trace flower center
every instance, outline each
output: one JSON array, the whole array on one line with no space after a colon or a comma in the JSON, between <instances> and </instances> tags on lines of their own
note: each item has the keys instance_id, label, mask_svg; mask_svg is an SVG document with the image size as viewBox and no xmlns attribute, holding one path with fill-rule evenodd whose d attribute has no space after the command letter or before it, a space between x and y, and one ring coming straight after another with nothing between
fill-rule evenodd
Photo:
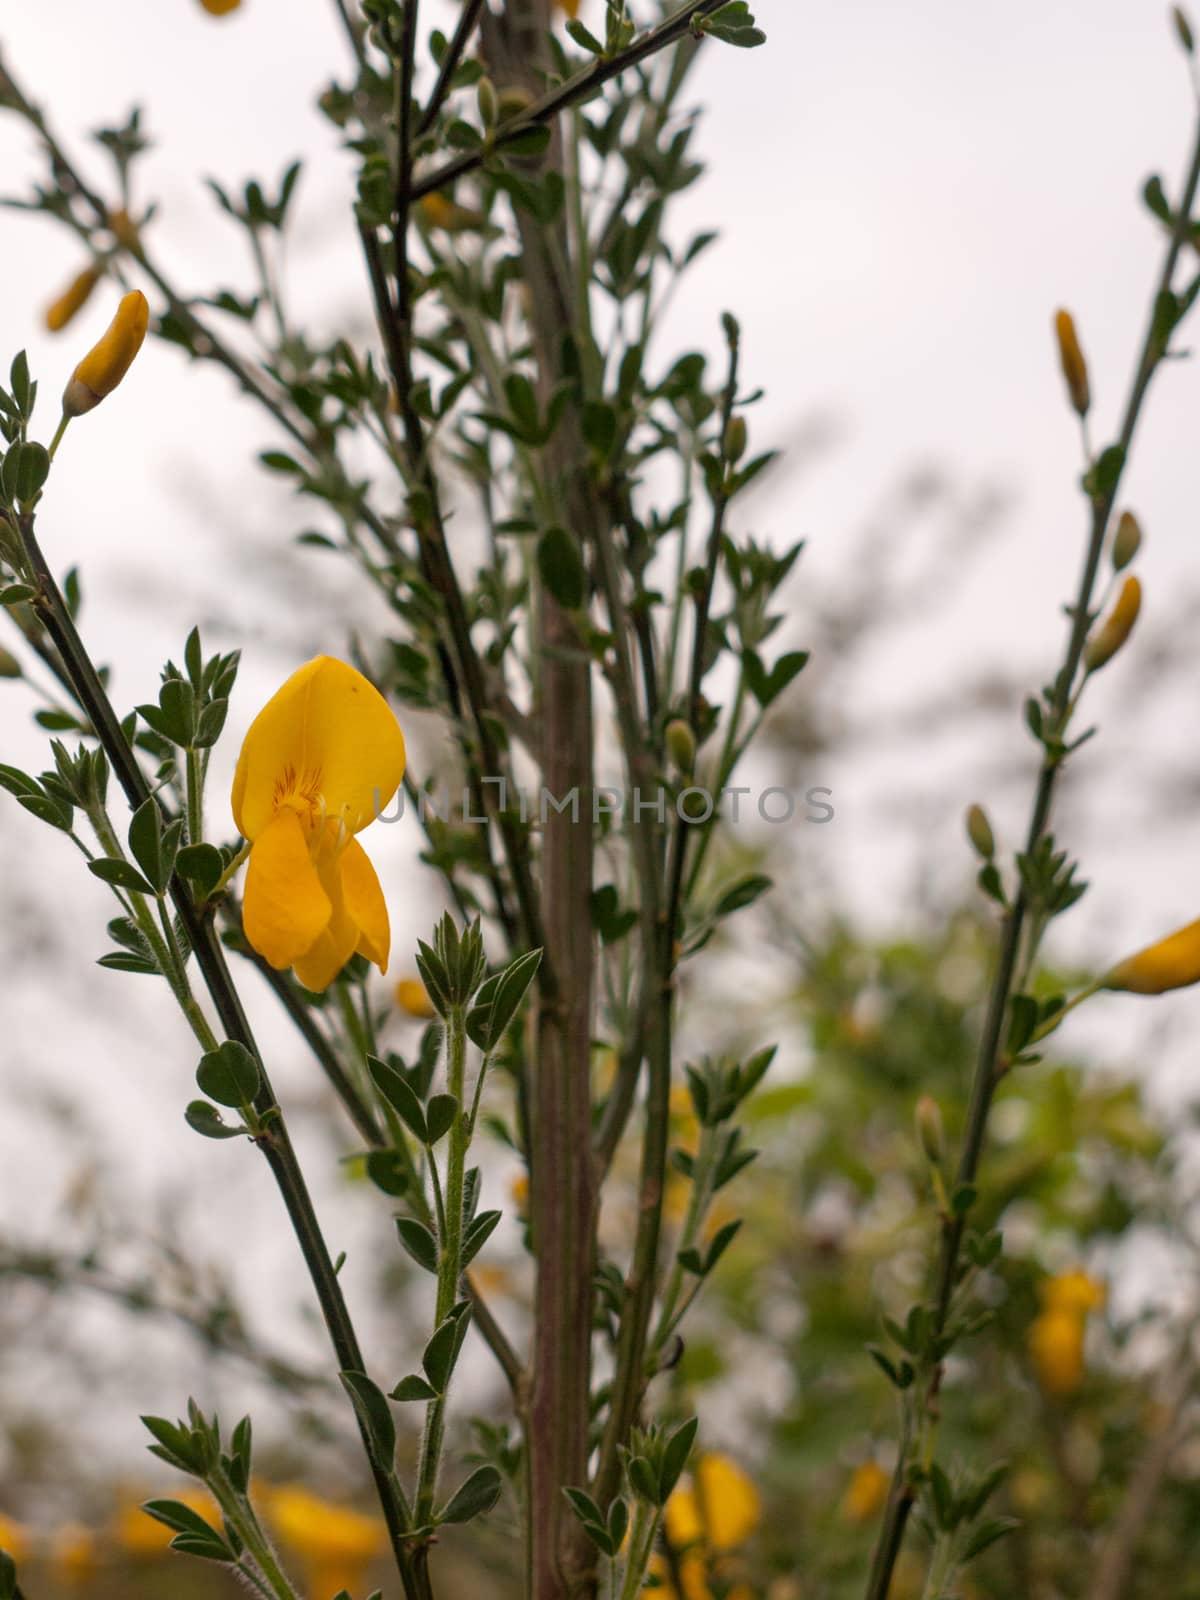
<instances>
[{"instance_id":1,"label":"flower center","mask_svg":"<svg viewBox=\"0 0 1200 1600\"><path fill-rule=\"evenodd\" d=\"M325 815L324 799L321 790L322 770L318 767L298 775L294 767L289 763L275 782L273 792L273 803L276 811L286 807L297 812L310 829L315 829Z\"/></svg>"}]
</instances>

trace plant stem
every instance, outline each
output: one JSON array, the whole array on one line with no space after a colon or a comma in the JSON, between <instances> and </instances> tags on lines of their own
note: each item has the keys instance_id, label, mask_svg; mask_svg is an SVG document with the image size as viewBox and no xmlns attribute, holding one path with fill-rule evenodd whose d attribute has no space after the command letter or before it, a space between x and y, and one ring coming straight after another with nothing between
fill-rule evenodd
<instances>
[{"instance_id":1,"label":"plant stem","mask_svg":"<svg viewBox=\"0 0 1200 1600\"><path fill-rule=\"evenodd\" d=\"M270 1130L256 1141L266 1158L281 1193L317 1295L340 1369L363 1373L366 1368L350 1316L281 1112L209 917L198 912L186 883L175 875L169 889L227 1037L244 1045L260 1063L261 1085L253 1106L260 1116L271 1116ZM30 516L19 518L19 533L38 592L32 603L61 656L80 701L84 706L132 810L144 803L152 794L39 546ZM410 1513L395 1478L374 1461L367 1432L360 1420L360 1433L367 1451L398 1568L409 1600L421 1600L406 1540Z\"/></svg>"},{"instance_id":2,"label":"plant stem","mask_svg":"<svg viewBox=\"0 0 1200 1600\"><path fill-rule=\"evenodd\" d=\"M1059 734L1080 666L1090 622L1092 598L1111 514L1149 385L1163 356L1156 315L1160 295L1169 291L1181 252L1190 235L1190 219L1200 181L1200 125L1198 121L1183 191L1154 297L1118 441L1123 459L1107 492L1092 499L1090 529L1062 668L1056 680L1052 708L1052 730ZM1028 902L1022 886L1002 924L1000 947L980 1044L955 1186L972 1185L977 1174L991 1104L998 1079L997 1068ZM885 1600L915 1494L908 1480L907 1452L900 1452L884 1520L878 1539L866 1592L867 1600ZM967 1219L964 1213L943 1224L934 1307L934 1336L939 1338L946 1325ZM1024 850L1031 855L1046 831L1063 758L1047 750L1040 768Z\"/></svg>"},{"instance_id":3,"label":"plant stem","mask_svg":"<svg viewBox=\"0 0 1200 1600\"><path fill-rule=\"evenodd\" d=\"M280 1600L299 1600L299 1596L283 1572L252 1511L222 1474L215 1474L206 1481L223 1514L238 1534L273 1594Z\"/></svg>"},{"instance_id":4,"label":"plant stem","mask_svg":"<svg viewBox=\"0 0 1200 1600\"><path fill-rule=\"evenodd\" d=\"M416 131L418 137L424 135L433 125L450 91L451 83L477 25L484 0L466 0L454 32L447 46L429 102L418 123Z\"/></svg>"}]
</instances>

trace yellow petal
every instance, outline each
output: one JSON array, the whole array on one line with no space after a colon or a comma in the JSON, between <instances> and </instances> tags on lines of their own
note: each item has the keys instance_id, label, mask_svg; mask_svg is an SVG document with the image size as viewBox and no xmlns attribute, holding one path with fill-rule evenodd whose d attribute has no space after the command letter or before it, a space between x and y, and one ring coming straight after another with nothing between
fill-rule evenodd
<instances>
[{"instance_id":1,"label":"yellow petal","mask_svg":"<svg viewBox=\"0 0 1200 1600\"><path fill-rule=\"evenodd\" d=\"M357 951L378 967L381 973L386 974L390 950L390 927L386 903L375 868L357 840L351 838L341 853L341 881L347 913L358 929Z\"/></svg>"},{"instance_id":2,"label":"yellow petal","mask_svg":"<svg viewBox=\"0 0 1200 1600\"><path fill-rule=\"evenodd\" d=\"M232 797L234 818L244 838L255 840L281 804L296 807L315 828L323 816L340 820L351 834L360 831L389 803L404 773L405 743L396 718L379 692L353 666L321 655L295 672L258 714L247 733L238 762Z\"/></svg>"},{"instance_id":3,"label":"yellow petal","mask_svg":"<svg viewBox=\"0 0 1200 1600\"><path fill-rule=\"evenodd\" d=\"M1200 920L1189 924L1121 962L1108 973L1103 984L1104 988L1150 995L1157 995L1200 982Z\"/></svg>"},{"instance_id":4,"label":"yellow petal","mask_svg":"<svg viewBox=\"0 0 1200 1600\"><path fill-rule=\"evenodd\" d=\"M755 1485L739 1466L728 1457L715 1453L701 1456L692 1472L692 1484L678 1487L668 1499L665 1515L667 1532L672 1544L682 1548L703 1538L713 1551L731 1550L745 1541L761 1520L761 1502Z\"/></svg>"},{"instance_id":5,"label":"yellow petal","mask_svg":"<svg viewBox=\"0 0 1200 1600\"><path fill-rule=\"evenodd\" d=\"M115 389L126 374L142 345L148 327L148 302L142 292L134 290L123 297L109 327L99 341L77 365L64 393L63 412L73 417L86 413Z\"/></svg>"},{"instance_id":6,"label":"yellow petal","mask_svg":"<svg viewBox=\"0 0 1200 1600\"><path fill-rule=\"evenodd\" d=\"M244 892L243 925L246 938L253 948L278 970L292 966L313 947L331 921L334 907L313 863L302 823L294 811L284 808L262 831L251 850Z\"/></svg>"},{"instance_id":7,"label":"yellow petal","mask_svg":"<svg viewBox=\"0 0 1200 1600\"><path fill-rule=\"evenodd\" d=\"M326 824L324 838L315 862L321 885L331 904L331 916L316 940L294 963L295 975L304 987L313 992L324 992L354 953L359 939L359 926L349 913L345 897L337 824L331 821Z\"/></svg>"}]
</instances>

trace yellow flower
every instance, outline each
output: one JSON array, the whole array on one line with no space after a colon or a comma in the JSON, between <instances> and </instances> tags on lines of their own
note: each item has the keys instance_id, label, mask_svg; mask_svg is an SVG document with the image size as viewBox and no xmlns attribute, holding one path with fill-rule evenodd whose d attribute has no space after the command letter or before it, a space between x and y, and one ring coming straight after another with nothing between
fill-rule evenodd
<instances>
[{"instance_id":1,"label":"yellow flower","mask_svg":"<svg viewBox=\"0 0 1200 1600\"><path fill-rule=\"evenodd\" d=\"M45 323L48 331L57 332L65 328L86 303L99 280L100 273L93 265L80 272L65 290L46 308Z\"/></svg>"},{"instance_id":2,"label":"yellow flower","mask_svg":"<svg viewBox=\"0 0 1200 1600\"><path fill-rule=\"evenodd\" d=\"M1076 1268L1052 1278L1039 1286L1039 1295L1045 1308L1050 1311L1070 1312L1085 1316L1090 1312L1104 1308L1107 1297L1106 1285Z\"/></svg>"},{"instance_id":3,"label":"yellow flower","mask_svg":"<svg viewBox=\"0 0 1200 1600\"><path fill-rule=\"evenodd\" d=\"M513 1177L509 1186L510 1198L519 1219L528 1220L528 1214L530 1190L530 1181L527 1173L521 1172Z\"/></svg>"},{"instance_id":4,"label":"yellow flower","mask_svg":"<svg viewBox=\"0 0 1200 1600\"><path fill-rule=\"evenodd\" d=\"M127 372L142 345L148 325L148 303L141 291L133 291L123 297L106 333L76 367L63 395L62 405L64 414L69 417L79 416L91 410L116 388Z\"/></svg>"},{"instance_id":5,"label":"yellow flower","mask_svg":"<svg viewBox=\"0 0 1200 1600\"><path fill-rule=\"evenodd\" d=\"M255 718L244 740L233 784L232 805L235 822L251 848L244 894L244 931L249 944L276 969L292 967L302 985L316 993L325 990L356 951L386 972L390 942L387 908L375 869L355 837L391 799L403 775L406 747L396 719L378 691L353 666L321 655L295 672Z\"/></svg>"},{"instance_id":6,"label":"yellow flower","mask_svg":"<svg viewBox=\"0 0 1200 1600\"><path fill-rule=\"evenodd\" d=\"M1084 664L1089 672L1097 671L1111 660L1127 640L1139 615L1141 604L1141 585L1137 576L1130 576L1125 581L1117 601L1110 615L1088 642L1084 655Z\"/></svg>"},{"instance_id":7,"label":"yellow flower","mask_svg":"<svg viewBox=\"0 0 1200 1600\"><path fill-rule=\"evenodd\" d=\"M67 1584L84 1585L94 1576L98 1565L97 1538L93 1530L80 1524L66 1524L56 1531L51 1548L51 1561L56 1572Z\"/></svg>"},{"instance_id":8,"label":"yellow flower","mask_svg":"<svg viewBox=\"0 0 1200 1600\"><path fill-rule=\"evenodd\" d=\"M423 983L419 978L410 976L399 980L394 989L394 997L400 1008L413 1018L420 1020L429 1020L437 1014Z\"/></svg>"},{"instance_id":9,"label":"yellow flower","mask_svg":"<svg viewBox=\"0 0 1200 1600\"><path fill-rule=\"evenodd\" d=\"M366 1569L386 1548L386 1533L381 1523L346 1506L325 1501L301 1485L287 1484L265 1490L262 1496L268 1518L281 1539L309 1567L309 1588L315 1596L329 1596L344 1588L348 1590L364 1588Z\"/></svg>"},{"instance_id":10,"label":"yellow flower","mask_svg":"<svg viewBox=\"0 0 1200 1600\"><path fill-rule=\"evenodd\" d=\"M876 1460L870 1459L861 1463L852 1474L841 1503L841 1517L851 1523L860 1524L871 1520L886 1502L890 1485L890 1477Z\"/></svg>"},{"instance_id":11,"label":"yellow flower","mask_svg":"<svg viewBox=\"0 0 1200 1600\"><path fill-rule=\"evenodd\" d=\"M460 205L439 192L431 192L417 201L417 212L421 219L430 227L439 229L449 233L457 233L481 228L487 221L483 213Z\"/></svg>"},{"instance_id":12,"label":"yellow flower","mask_svg":"<svg viewBox=\"0 0 1200 1600\"><path fill-rule=\"evenodd\" d=\"M570 19L575 19L578 14L580 4L580 0L554 0L554 4L561 10L566 13Z\"/></svg>"},{"instance_id":13,"label":"yellow flower","mask_svg":"<svg viewBox=\"0 0 1200 1600\"><path fill-rule=\"evenodd\" d=\"M1090 404L1090 392L1086 362L1079 345L1072 317L1066 310L1059 310L1056 315L1055 326L1062 369L1072 406L1081 417L1087 414Z\"/></svg>"},{"instance_id":14,"label":"yellow flower","mask_svg":"<svg viewBox=\"0 0 1200 1600\"><path fill-rule=\"evenodd\" d=\"M681 1549L703 1540L713 1552L727 1551L745 1542L761 1520L761 1501L754 1483L737 1464L724 1455L714 1453L700 1456L690 1474L690 1480L673 1490L665 1509L665 1525L670 1544Z\"/></svg>"},{"instance_id":15,"label":"yellow flower","mask_svg":"<svg viewBox=\"0 0 1200 1600\"><path fill-rule=\"evenodd\" d=\"M223 16L237 9L241 5L241 0L200 0L201 5L205 11L214 16Z\"/></svg>"},{"instance_id":16,"label":"yellow flower","mask_svg":"<svg viewBox=\"0 0 1200 1600\"><path fill-rule=\"evenodd\" d=\"M1104 978L1102 988L1150 995L1155 995L1192 985L1200 981L1200 921L1195 921L1120 962Z\"/></svg>"},{"instance_id":17,"label":"yellow flower","mask_svg":"<svg viewBox=\"0 0 1200 1600\"><path fill-rule=\"evenodd\" d=\"M1084 1370L1085 1317L1071 1310L1046 1309L1031 1323L1028 1334L1029 1353L1039 1381L1048 1394L1063 1396L1075 1391L1082 1381Z\"/></svg>"},{"instance_id":18,"label":"yellow flower","mask_svg":"<svg viewBox=\"0 0 1200 1600\"><path fill-rule=\"evenodd\" d=\"M18 1566L29 1557L31 1545L29 1535L25 1527L0 1511L0 1548L7 1552Z\"/></svg>"}]
</instances>

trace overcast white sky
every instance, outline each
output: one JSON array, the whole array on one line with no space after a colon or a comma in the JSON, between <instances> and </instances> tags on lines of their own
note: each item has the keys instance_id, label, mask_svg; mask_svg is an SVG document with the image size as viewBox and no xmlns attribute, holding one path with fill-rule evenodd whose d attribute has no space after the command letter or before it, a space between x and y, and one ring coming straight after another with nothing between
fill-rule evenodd
<instances>
[{"instance_id":1,"label":"overcast white sky","mask_svg":"<svg viewBox=\"0 0 1200 1600\"><path fill-rule=\"evenodd\" d=\"M943 685L975 663L1024 664L1037 684L1061 650L1059 604L1073 586L1083 530L1076 427L1063 399L1049 324L1058 304L1073 308L1092 369L1096 438L1115 432L1162 246L1137 194L1151 170L1177 193L1195 112L1185 66L1158 0L1019 0L985 7L954 0L758 0L769 46L753 53L707 47L694 86L708 110L700 144L711 171L681 207L692 228L719 226L723 241L700 262L674 307L673 339L715 349L718 313L733 308L744 324L744 374L768 393L753 422L757 445L778 443L819 410L837 419L840 446L762 504L762 534L810 539L797 611L820 610L822 588L853 581L853 529L885 506L899 477L921 460L1009 491L1016 507L966 595L935 632L897 635L874 694L899 704L912 684ZM142 167L142 196L160 200L155 247L185 290L250 283L238 233L217 214L199 177L275 179L293 156L305 157L289 282L298 311L325 328L365 328L359 265L346 215L352 171L311 102L347 59L330 0L251 0L219 22L192 0L8 1L0 21L4 59L79 152L86 132L141 102L156 149ZM264 694L310 649L333 648L292 576L279 596L298 654L282 661L276 625L257 625L261 553L308 524L308 514L247 466L275 438L255 411L233 400L224 379L152 344L119 397L72 429L42 515L43 542L63 564L85 564L88 636L116 666L118 699L143 700L194 616L214 619L213 642L243 644L247 665L229 729L233 745ZM1180 362L1158 382L1127 482L1145 528L1146 639L1157 609L1196 579L1200 371ZM959 860L958 814L974 793L973 756L947 767L941 831L917 841L877 825L880 787L898 796L929 777L912 746L843 776L838 822L821 842L835 872L868 909L893 914L893 896L930 852ZM80 264L72 241L54 224L0 212L0 358L25 345L46 393L45 432L68 370L111 313L111 295L99 294L69 334L53 340L41 327L42 308ZM1076 946L1103 952L1182 923L1200 912L1195 826L1152 841L1134 823L1087 863L1098 888ZM69 993L33 978L9 1000L12 1038L35 1028L58 1076L81 1058L97 1011L122 1005L128 979L81 969L90 956L50 945L70 966ZM4 801L0 862L8 902L26 907L59 878L41 826ZM1185 754L1195 726L1196 676L1170 730L1146 708L1116 732L1130 775L1168 739ZM18 692L0 685L0 760L38 763L43 745ZM21 194L36 170L26 130L0 118L0 189ZM99 1117L112 1133L121 1115L144 1115L146 1090L125 1079ZM152 1093L175 1138L181 1079L162 1071ZM322 601L351 594L352 578L316 556ZM78 937L89 951L110 909L97 886ZM189 1050L162 1006L152 1054ZM252 600L221 598L242 560L256 575ZM1163 1007L1183 1025L1200 1004L1194 992ZM194 1158L245 1165L207 1145ZM158 1151L133 1154L148 1180ZM1014 707L1012 751L1024 750Z\"/></svg>"}]
</instances>

